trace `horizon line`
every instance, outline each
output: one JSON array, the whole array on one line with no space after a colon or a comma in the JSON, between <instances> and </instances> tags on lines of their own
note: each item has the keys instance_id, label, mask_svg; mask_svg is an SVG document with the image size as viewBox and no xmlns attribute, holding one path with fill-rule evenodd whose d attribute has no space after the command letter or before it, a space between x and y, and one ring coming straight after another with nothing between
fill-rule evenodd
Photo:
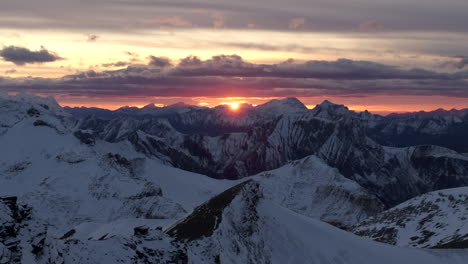
<instances>
[{"instance_id":1,"label":"horizon line","mask_svg":"<svg viewBox=\"0 0 468 264\"><path fill-rule=\"evenodd\" d=\"M416 110L412 111L398 110L387 110L373 111L366 109L363 110L354 108L350 106L343 104L335 103L328 99L323 100L322 103L316 104L315 105L305 104L299 99L295 97L286 97L278 99L272 99L265 102L261 104L252 104L244 102L238 104L240 105L245 104L255 107L269 102L273 100L280 100L288 98L294 98L298 100L309 110L311 110L315 108L319 105L327 101L335 105L345 106L350 111L358 113L367 112L383 116L387 116L393 114L408 114L425 113L429 113L434 112L440 110L448 112L453 111L460 111L468 109L468 105L466 108L453 108L449 109L442 107L435 108L430 110ZM116 111L125 107L142 109L148 106L153 105L158 108L163 108L179 104L184 104L190 107L208 108L212 109L220 106L229 105L232 103L222 103L214 105L208 105L192 104L181 101L175 103L167 104L163 104L154 102L150 102L146 104L132 104L120 105L112 108L99 106L99 104L91 105L70 104L66 103L60 103L58 100L57 102L61 107L78 108L94 108L112 111Z\"/></svg>"}]
</instances>

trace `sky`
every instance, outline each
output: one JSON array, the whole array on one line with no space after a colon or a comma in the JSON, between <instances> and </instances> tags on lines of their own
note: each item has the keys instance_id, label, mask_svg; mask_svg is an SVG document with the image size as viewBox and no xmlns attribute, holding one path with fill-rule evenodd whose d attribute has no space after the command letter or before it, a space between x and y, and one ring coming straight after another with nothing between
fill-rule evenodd
<instances>
[{"instance_id":1,"label":"sky","mask_svg":"<svg viewBox=\"0 0 468 264\"><path fill-rule=\"evenodd\" d=\"M259 104L274 98L297 97L310 108L326 99L336 103L347 105L352 110L381 113L460 108L468 108L468 0L351 0L347 1L329 0L243 0L233 1L211 0L169 0L165 1L149 0L1 0L0 5L0 91L10 93L25 92L54 97L63 105L76 106L93 106L114 109L126 105L142 106L151 103L166 105L182 101L191 104L209 106L232 102Z\"/></svg>"}]
</instances>

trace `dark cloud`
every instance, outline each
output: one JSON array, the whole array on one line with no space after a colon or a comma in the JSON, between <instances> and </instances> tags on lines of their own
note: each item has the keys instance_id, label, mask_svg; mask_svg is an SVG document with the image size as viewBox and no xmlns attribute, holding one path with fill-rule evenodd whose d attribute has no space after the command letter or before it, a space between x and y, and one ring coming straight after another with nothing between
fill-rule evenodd
<instances>
[{"instance_id":1,"label":"dark cloud","mask_svg":"<svg viewBox=\"0 0 468 264\"><path fill-rule=\"evenodd\" d=\"M139 55L133 52L128 51L124 51L124 54L134 57L138 57Z\"/></svg>"},{"instance_id":2,"label":"dark cloud","mask_svg":"<svg viewBox=\"0 0 468 264\"><path fill-rule=\"evenodd\" d=\"M286 45L277 45L261 43L241 42L220 42L215 44L226 46L229 47L233 47L245 49L251 49L265 51L278 51L299 52L305 53L318 52L324 50L324 48L316 48L304 46L296 44Z\"/></svg>"},{"instance_id":3,"label":"dark cloud","mask_svg":"<svg viewBox=\"0 0 468 264\"><path fill-rule=\"evenodd\" d=\"M18 71L15 69L11 69L6 71L5 70L5 74L10 74L15 73Z\"/></svg>"},{"instance_id":4,"label":"dark cloud","mask_svg":"<svg viewBox=\"0 0 468 264\"><path fill-rule=\"evenodd\" d=\"M189 67L182 67L186 64L185 60L190 61L192 57L187 58L182 60L178 67L171 69L171 74L179 76L219 76L228 77L232 76L245 77L266 77L299 78L334 79L352 80L383 79L438 79L442 80L455 79L460 79L467 76L467 72L459 73L441 73L420 69L403 69L396 66L387 65L366 61L357 61L346 59L341 59L334 61L319 61L315 60L296 64L289 60L289 63L271 64L256 64L245 62L239 55L221 55L215 56L208 60L202 61L195 59L197 66ZM189 66L195 63L188 63Z\"/></svg>"},{"instance_id":5,"label":"dark cloud","mask_svg":"<svg viewBox=\"0 0 468 264\"><path fill-rule=\"evenodd\" d=\"M455 67L459 69L462 69L466 67L467 65L468 67L468 57L460 57L460 60L459 61L455 63Z\"/></svg>"},{"instance_id":6,"label":"dark cloud","mask_svg":"<svg viewBox=\"0 0 468 264\"><path fill-rule=\"evenodd\" d=\"M280 65L288 65L296 63L294 62L296 61L292 58L288 58L288 59L280 63Z\"/></svg>"},{"instance_id":7,"label":"dark cloud","mask_svg":"<svg viewBox=\"0 0 468 264\"><path fill-rule=\"evenodd\" d=\"M209 72L214 72L218 69L222 70L225 69L230 69L233 71L241 70L248 68L252 68L254 64L248 63L243 61L242 57L235 55L217 55L208 60L202 61L198 57L194 56L190 56L182 59L178 65L179 67L175 69L175 71L182 70L189 74L191 70L197 75L203 75L203 72L207 72L209 76ZM188 67L190 69L184 69Z\"/></svg>"},{"instance_id":8,"label":"dark cloud","mask_svg":"<svg viewBox=\"0 0 468 264\"><path fill-rule=\"evenodd\" d=\"M181 59L178 65L180 67L185 68L198 67L202 66L203 62L196 56L188 56L188 57Z\"/></svg>"},{"instance_id":9,"label":"dark cloud","mask_svg":"<svg viewBox=\"0 0 468 264\"><path fill-rule=\"evenodd\" d=\"M158 68L164 68L172 66L172 64L171 62L167 57L163 57L149 56L149 61L148 65L151 66Z\"/></svg>"},{"instance_id":10,"label":"dark cloud","mask_svg":"<svg viewBox=\"0 0 468 264\"><path fill-rule=\"evenodd\" d=\"M105 63L101 65L104 67L124 67L129 65L129 62L122 61L118 61L117 62L109 63Z\"/></svg>"},{"instance_id":11,"label":"dark cloud","mask_svg":"<svg viewBox=\"0 0 468 264\"><path fill-rule=\"evenodd\" d=\"M56 79L31 78L21 79L5 78L0 85L0 89L13 92L24 91L54 95L58 94L72 96L110 97L147 96L177 96L182 97L209 96L241 96L280 97L293 96L302 97L331 95L336 96L407 95L436 95L468 98L468 70L454 73L443 73L419 69L405 69L394 66L367 61L355 61L347 59L332 61L308 61L304 63L297 63L293 60L275 64L256 64L244 61L239 55L220 55L204 61L193 55L183 59L175 67L128 67L120 70L99 72L89 71Z\"/></svg>"},{"instance_id":12,"label":"dark cloud","mask_svg":"<svg viewBox=\"0 0 468 264\"><path fill-rule=\"evenodd\" d=\"M444 68L452 69L461 70L467 66L468 66L468 57L464 56L456 56L452 57L448 60L444 61L438 65L441 67Z\"/></svg>"},{"instance_id":13,"label":"dark cloud","mask_svg":"<svg viewBox=\"0 0 468 264\"><path fill-rule=\"evenodd\" d=\"M92 34L87 34L86 37L87 37L87 41L90 42L95 42L99 37L98 35Z\"/></svg>"},{"instance_id":14,"label":"dark cloud","mask_svg":"<svg viewBox=\"0 0 468 264\"><path fill-rule=\"evenodd\" d=\"M6 61L12 62L17 65L21 65L37 63L53 62L59 60L63 59L56 54L47 50L43 47L38 51L32 51L26 48L22 47L13 46L9 46L3 48L0 52L0 56Z\"/></svg>"}]
</instances>

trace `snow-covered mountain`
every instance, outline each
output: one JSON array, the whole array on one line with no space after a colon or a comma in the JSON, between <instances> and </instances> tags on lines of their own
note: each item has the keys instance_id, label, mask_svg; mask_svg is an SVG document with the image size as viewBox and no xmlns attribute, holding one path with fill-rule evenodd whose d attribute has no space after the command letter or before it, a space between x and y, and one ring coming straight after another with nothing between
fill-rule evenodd
<instances>
[{"instance_id":1,"label":"snow-covered mountain","mask_svg":"<svg viewBox=\"0 0 468 264\"><path fill-rule=\"evenodd\" d=\"M52 97L38 97L33 95L21 93L14 96L11 96L7 94L0 93L0 135L4 134L10 128L14 126L18 123L27 118L36 118L34 126L48 126L56 130L61 133L65 133L65 127L71 116L70 114L64 111ZM46 114L41 116L41 113L45 113Z\"/></svg>"},{"instance_id":2,"label":"snow-covered mountain","mask_svg":"<svg viewBox=\"0 0 468 264\"><path fill-rule=\"evenodd\" d=\"M223 183L230 184L226 181L216 181L204 176L162 165L160 161L146 158L143 154L136 152L128 142L123 142L111 144L101 141L92 146L83 144L70 132L58 131L50 126L36 126L39 119L55 126L64 125L61 121L46 112L41 112L38 117L26 117L9 129L0 139L0 143L4 151L0 151L1 181L2 196L21 196L20 201L24 201L38 210L44 210L44 214L51 218L60 217L62 225L79 223L80 219L92 216L95 221L110 220L116 212L128 211L129 215L147 214L151 218L163 218L159 213L163 210L164 218L180 216L192 207L203 201L219 191L223 190ZM162 191L160 186L169 180L174 181L181 181L185 184L198 183L199 189L185 192L190 197L177 196L177 202L169 198L172 194L168 190L176 192L185 185L166 186L166 190ZM54 207L59 215L50 214ZM81 210L87 213L80 217ZM58 230L63 231L59 225Z\"/></svg>"},{"instance_id":3,"label":"snow-covered mountain","mask_svg":"<svg viewBox=\"0 0 468 264\"><path fill-rule=\"evenodd\" d=\"M343 176L355 181L378 197L387 205L393 205L426 192L435 190L468 185L468 161L464 156L440 147L423 146L404 148L391 148L382 146L366 136L368 122L374 122L380 118L366 113L357 114L340 105L335 105L327 101L308 111L297 99L289 98L282 100L274 100L258 107L246 106L238 112L230 111L225 105L212 109L181 105L165 107L186 109L165 117L143 115L139 117L127 116L110 119L92 117L71 120L65 118L66 114L54 101L52 108L57 110L53 115L60 116L59 120L66 120L77 126L66 126L82 143L93 144L98 141L113 143L130 142L133 148L143 156L156 158L171 166L217 178L237 179L280 167L291 161L315 155L322 159L330 166L336 168ZM36 125L48 125L60 130L66 129L62 123L53 124L53 120L47 122L47 114L41 119L37 118ZM221 136L202 132L214 127L214 134L225 131ZM41 108L40 98L35 108L28 106L36 111ZM155 107L148 107L148 109L162 109ZM29 115L20 111L24 117Z\"/></svg>"},{"instance_id":4,"label":"snow-covered mountain","mask_svg":"<svg viewBox=\"0 0 468 264\"><path fill-rule=\"evenodd\" d=\"M460 187L462 188L447 189L428 193L417 197L403 203L382 213L365 220L354 227L352 231L356 234L367 237L382 242L400 246L439 248L466 248L468 245L468 187Z\"/></svg>"},{"instance_id":5,"label":"snow-covered mountain","mask_svg":"<svg viewBox=\"0 0 468 264\"><path fill-rule=\"evenodd\" d=\"M433 111L420 111L416 112L396 113L390 114L389 117L410 117L410 116L414 117L418 116L423 117L444 116L457 116L462 117L468 114L468 108L460 109L455 109L447 110L440 108Z\"/></svg>"},{"instance_id":6,"label":"snow-covered mountain","mask_svg":"<svg viewBox=\"0 0 468 264\"><path fill-rule=\"evenodd\" d=\"M35 259L41 254L33 252L37 242L42 245L49 240L53 242L62 237L64 233L75 227L79 230L84 239L92 238L108 226L120 225L132 229L132 225L164 226L187 214L196 206L236 183L231 181L215 180L205 176L163 165L161 161L148 158L144 155L135 151L132 145L127 142L111 143L100 141L91 146L82 143L73 133L74 122L56 104L54 100L18 95L1 97L0 104L6 111L1 114L10 118L2 118L4 131L0 137L0 195L7 202L0 206L1 221L8 223L0 233L1 251L0 258L9 263L22 259L20 263L35 263ZM119 232L126 232L123 227Z\"/></svg>"},{"instance_id":7,"label":"snow-covered mountain","mask_svg":"<svg viewBox=\"0 0 468 264\"><path fill-rule=\"evenodd\" d=\"M382 118L376 123L369 127L367 134L372 138L381 144L391 146L408 146L424 144L437 145L447 147L459 151L464 152L468 151L468 116L465 111L435 111L421 115L417 114L399 115L390 115Z\"/></svg>"},{"instance_id":8,"label":"snow-covered mountain","mask_svg":"<svg viewBox=\"0 0 468 264\"><path fill-rule=\"evenodd\" d=\"M422 146L403 148L383 147L366 136L364 120L377 120L371 116L352 113L343 107L326 102L321 111L309 111L296 99L277 100L260 106L243 105L235 114L224 106L211 109L177 105L178 110L162 116L151 114L113 114L107 118L95 116L83 118L60 107L54 99L20 94L0 96L0 263L300 263L375 263L379 256L394 256L388 264L409 258L418 263L459 263L468 256L468 252L447 250L427 251L398 248L380 244L355 236L321 221L346 229L381 212L387 206L428 191L467 185L467 157L442 147ZM216 128L216 132L208 133L208 128ZM460 206L464 203L456 203L450 206ZM370 247L374 254L367 254ZM148 107L152 111L160 108Z\"/></svg>"},{"instance_id":9,"label":"snow-covered mountain","mask_svg":"<svg viewBox=\"0 0 468 264\"><path fill-rule=\"evenodd\" d=\"M353 225L368 217L379 213L383 210L384 206L380 200L374 195L354 181L346 178L340 174L338 170L330 167L322 160L315 156L308 156L307 158L292 162L284 166L274 170L260 173L262 174L252 177L259 182L263 195L267 199L277 204L303 215L330 223L341 228L348 228Z\"/></svg>"},{"instance_id":10,"label":"snow-covered mountain","mask_svg":"<svg viewBox=\"0 0 468 264\"><path fill-rule=\"evenodd\" d=\"M468 162L464 157L452 151L423 146L395 149L382 146L367 136L370 125L380 121L380 117L365 113L357 114L340 105L335 105L327 101L308 111L297 99L288 98L283 100L275 100L260 106L241 108L239 112L234 112L222 106L213 109L207 108L188 111L168 117L156 117L134 118L129 116L111 119L104 119L89 117L81 120L77 131L86 143L99 139L111 142L130 141L138 152L161 159L175 167L204 174L216 178L237 179L280 167L291 161L315 155L322 159L330 166L338 169L342 175L359 183L381 199L387 205L393 205L426 192L441 189L468 185ZM426 174L425 167L420 164L428 164L436 173ZM447 174L447 167L456 168Z\"/></svg>"},{"instance_id":11,"label":"snow-covered mountain","mask_svg":"<svg viewBox=\"0 0 468 264\"><path fill-rule=\"evenodd\" d=\"M222 106L212 109L178 104L176 108L169 106L160 108L142 109L134 107L125 107L115 111L93 108L64 108L70 113L77 117L82 118L89 116L94 116L101 119L110 119L129 116L135 117L165 117L169 119L173 127L187 134L196 133L210 135L220 135L224 133L241 132L247 131L250 126L259 122L268 121L283 114L300 113L309 112L316 117L331 120L337 120L345 116L358 119L366 129L366 134L380 144L388 146L401 147L419 145L438 145L464 152L468 151L468 120L467 109L457 110L445 110L441 109L430 112L421 112L398 114L383 116L372 114L367 111L357 113L349 110L346 106L334 104L326 100L311 110L307 111L304 105L295 98L289 98L282 100L274 100L258 107L254 107L244 104L239 112L234 116L227 106Z\"/></svg>"},{"instance_id":12,"label":"snow-covered mountain","mask_svg":"<svg viewBox=\"0 0 468 264\"><path fill-rule=\"evenodd\" d=\"M260 186L255 182L246 182L241 186L237 186L212 199L203 205L195 209L193 213L166 231L171 236L184 245L185 254L191 263L361 263L463 263L466 256L466 251L426 251L415 249L393 247L361 238L321 222L294 213L270 201L263 196Z\"/></svg>"},{"instance_id":13,"label":"snow-covered mountain","mask_svg":"<svg viewBox=\"0 0 468 264\"><path fill-rule=\"evenodd\" d=\"M263 196L259 183L255 181L246 181L227 190L195 208L192 213L165 229L142 222L129 222L113 223L100 228L91 236L82 236L93 226L80 226L72 229L56 238L38 232L29 242L33 242L30 253L22 256L23 263L195 263L361 263L419 263L465 263L468 252L464 250L425 250L395 247L371 241L351 234L319 221L295 213L270 201ZM11 217L18 209L14 201L1 201L0 206L4 206L7 215L1 214L0 220L10 226L16 225L8 238L10 243L22 238L21 229L31 228L34 220ZM16 251L9 251L4 249L3 259L13 256L18 256ZM18 245L24 246L23 239Z\"/></svg>"}]
</instances>

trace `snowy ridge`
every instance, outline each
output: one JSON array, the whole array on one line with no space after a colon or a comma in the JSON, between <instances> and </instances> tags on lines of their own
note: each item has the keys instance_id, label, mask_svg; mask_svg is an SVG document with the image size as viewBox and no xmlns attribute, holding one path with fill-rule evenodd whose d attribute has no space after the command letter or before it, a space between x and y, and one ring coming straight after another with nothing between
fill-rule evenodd
<instances>
[{"instance_id":1,"label":"snowy ridge","mask_svg":"<svg viewBox=\"0 0 468 264\"><path fill-rule=\"evenodd\" d=\"M210 235L201 238L189 239L179 239L180 243L184 243L189 263L358 263L362 264L373 263L464 263L467 251L426 251L415 249L393 247L360 238L319 221L292 212L271 202L264 198L257 183L251 182L243 187L236 196L223 211L216 229L212 230ZM182 231L187 223L181 223L176 229ZM197 227L192 219L191 224L193 228ZM195 218L204 216L202 214L196 214Z\"/></svg>"},{"instance_id":2,"label":"snowy ridge","mask_svg":"<svg viewBox=\"0 0 468 264\"><path fill-rule=\"evenodd\" d=\"M314 156L310 156L301 160L295 161L275 170L264 172L254 177L260 184L265 198L277 204L303 215L330 223L343 228L347 228L361 221L368 217L379 213L383 210L384 206L379 199L355 182L344 177L337 170L326 165L324 161Z\"/></svg>"},{"instance_id":3,"label":"snowy ridge","mask_svg":"<svg viewBox=\"0 0 468 264\"><path fill-rule=\"evenodd\" d=\"M64 111L52 97L40 97L22 93L14 95L0 94L0 135L5 133L8 129L24 119L29 119L36 123L37 126L49 126L63 132L65 128L62 123L70 118L70 114Z\"/></svg>"},{"instance_id":4,"label":"snowy ridge","mask_svg":"<svg viewBox=\"0 0 468 264\"><path fill-rule=\"evenodd\" d=\"M377 241L388 243L393 245L404 246L429 248L434 247L466 247L468 244L468 225L466 221L468 218L468 187L463 187L432 192L417 197L403 203L382 213L363 221L353 228L353 233L363 236L371 238Z\"/></svg>"}]
</instances>

